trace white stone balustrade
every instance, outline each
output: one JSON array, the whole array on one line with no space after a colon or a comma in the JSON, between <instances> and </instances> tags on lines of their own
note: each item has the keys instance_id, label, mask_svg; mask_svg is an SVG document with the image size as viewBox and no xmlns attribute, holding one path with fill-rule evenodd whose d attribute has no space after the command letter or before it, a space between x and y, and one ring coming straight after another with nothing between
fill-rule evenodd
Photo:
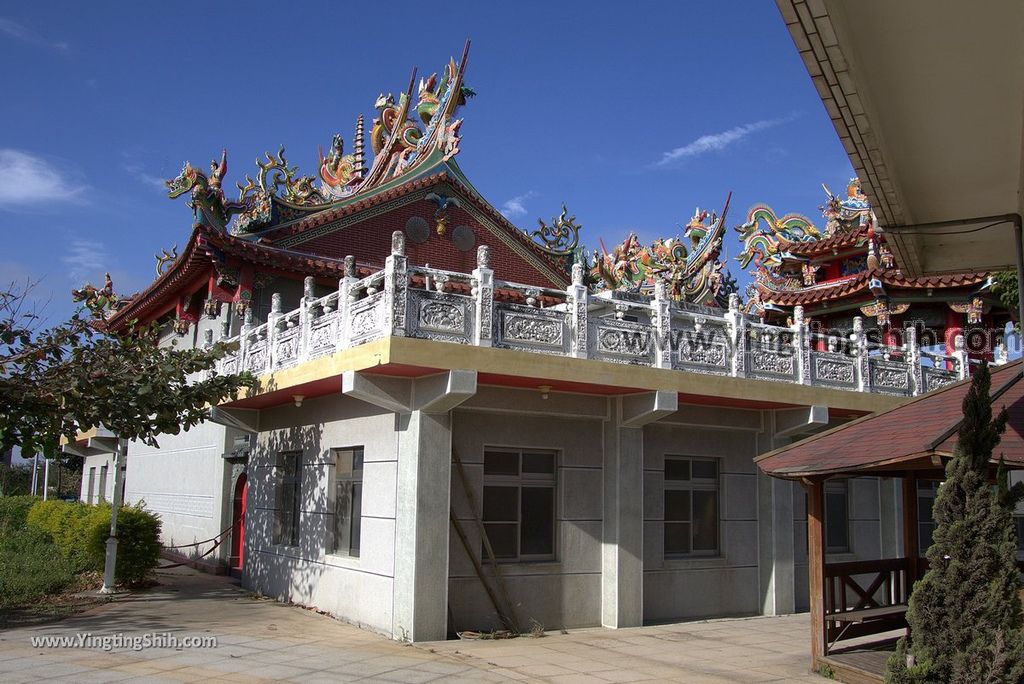
<instances>
[{"instance_id":1,"label":"white stone balustrade","mask_svg":"<svg viewBox=\"0 0 1024 684\"><path fill-rule=\"evenodd\" d=\"M496 280L486 245L478 248L477 267L469 274L408 265L403 234L397 231L384 269L358 280L353 257L348 257L337 291L316 299L313 278L307 278L298 310L282 312L280 295L274 294L267 322L254 327L251 311L246 311L237 349L217 366L223 372L248 370L261 375L387 336L402 336L469 345L494 347L707 374L753 378L847 390L911 396L927 392L966 377L970 361L961 336L957 336L954 355L939 354L919 348L916 330L904 330L902 347L868 342L861 317L855 317L849 338L809 330L801 307L796 307L791 326L770 326L741 312L737 295L730 295L727 311L673 302L660 284L652 296L614 292L589 293L581 265L573 266L571 284L564 291Z\"/></svg>"}]
</instances>

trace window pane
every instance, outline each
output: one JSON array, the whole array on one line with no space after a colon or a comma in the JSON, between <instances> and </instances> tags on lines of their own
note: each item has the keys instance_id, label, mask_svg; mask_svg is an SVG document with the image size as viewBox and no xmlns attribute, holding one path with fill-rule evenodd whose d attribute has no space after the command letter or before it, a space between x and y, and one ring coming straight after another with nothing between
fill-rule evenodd
<instances>
[{"instance_id":1,"label":"window pane","mask_svg":"<svg viewBox=\"0 0 1024 684\"><path fill-rule=\"evenodd\" d=\"M548 555L553 554L554 508L554 489L550 487L523 487L521 491L522 509L522 521L520 533L520 540L521 555Z\"/></svg>"},{"instance_id":2,"label":"window pane","mask_svg":"<svg viewBox=\"0 0 1024 684\"><path fill-rule=\"evenodd\" d=\"M347 449L343 450L336 450L336 477L357 477L361 475L362 467L362 449Z\"/></svg>"},{"instance_id":3,"label":"window pane","mask_svg":"<svg viewBox=\"0 0 1024 684\"><path fill-rule=\"evenodd\" d=\"M1017 538L1017 547L1019 551L1024 550L1024 516L1015 516L1014 519L1015 527Z\"/></svg>"},{"instance_id":4,"label":"window pane","mask_svg":"<svg viewBox=\"0 0 1024 684\"><path fill-rule=\"evenodd\" d=\"M934 499L930 496L918 496L918 519L922 522L931 522L934 520L933 515Z\"/></svg>"},{"instance_id":5,"label":"window pane","mask_svg":"<svg viewBox=\"0 0 1024 684\"><path fill-rule=\"evenodd\" d=\"M671 480L684 481L690 479L690 461L682 459L672 459L666 458L665 463L665 480Z\"/></svg>"},{"instance_id":6,"label":"window pane","mask_svg":"<svg viewBox=\"0 0 1024 684\"><path fill-rule=\"evenodd\" d=\"M690 521L690 491L685 491L665 490L665 521Z\"/></svg>"},{"instance_id":7,"label":"window pane","mask_svg":"<svg viewBox=\"0 0 1024 684\"><path fill-rule=\"evenodd\" d=\"M702 479L717 480L718 476L718 462L713 460L693 460L691 465L692 469L692 475L693 479Z\"/></svg>"},{"instance_id":8,"label":"window pane","mask_svg":"<svg viewBox=\"0 0 1024 684\"><path fill-rule=\"evenodd\" d=\"M516 537L517 525L514 523L488 523L484 525L487 536L491 544L495 557L499 559L517 558ZM482 549L482 556L486 558L486 551Z\"/></svg>"},{"instance_id":9,"label":"window pane","mask_svg":"<svg viewBox=\"0 0 1024 684\"><path fill-rule=\"evenodd\" d=\"M935 526L933 523L923 523L919 525L919 553L923 556L933 542L933 533Z\"/></svg>"},{"instance_id":10,"label":"window pane","mask_svg":"<svg viewBox=\"0 0 1024 684\"><path fill-rule=\"evenodd\" d=\"M718 517L717 492L711 491L693 491L693 551L716 551L718 547Z\"/></svg>"},{"instance_id":11,"label":"window pane","mask_svg":"<svg viewBox=\"0 0 1024 684\"><path fill-rule=\"evenodd\" d=\"M553 474L555 471L555 461L554 454L550 453L524 453L522 456L522 469L523 473Z\"/></svg>"},{"instance_id":12,"label":"window pane","mask_svg":"<svg viewBox=\"0 0 1024 684\"><path fill-rule=\"evenodd\" d=\"M519 476L519 454L516 452L486 452L484 458L484 475L492 475Z\"/></svg>"},{"instance_id":13,"label":"window pane","mask_svg":"<svg viewBox=\"0 0 1024 684\"><path fill-rule=\"evenodd\" d=\"M690 523L673 523L665 522L664 540L665 554L681 554L690 553Z\"/></svg>"},{"instance_id":14,"label":"window pane","mask_svg":"<svg viewBox=\"0 0 1024 684\"><path fill-rule=\"evenodd\" d=\"M518 507L519 501L518 488L514 486L485 486L483 497L483 521L495 521L516 522L518 518Z\"/></svg>"},{"instance_id":15,"label":"window pane","mask_svg":"<svg viewBox=\"0 0 1024 684\"><path fill-rule=\"evenodd\" d=\"M352 497L351 520L349 550L350 555L356 557L360 556L361 506L362 482L352 482Z\"/></svg>"},{"instance_id":16,"label":"window pane","mask_svg":"<svg viewBox=\"0 0 1024 684\"><path fill-rule=\"evenodd\" d=\"M345 480L341 480L336 483L335 495L334 540L334 550L343 553L347 551L350 541L351 518L349 513L352 509L352 482Z\"/></svg>"},{"instance_id":17,"label":"window pane","mask_svg":"<svg viewBox=\"0 0 1024 684\"><path fill-rule=\"evenodd\" d=\"M841 492L830 492L826 490L825 497L826 548L832 550L846 550L849 546L848 539L847 498L845 490Z\"/></svg>"}]
</instances>

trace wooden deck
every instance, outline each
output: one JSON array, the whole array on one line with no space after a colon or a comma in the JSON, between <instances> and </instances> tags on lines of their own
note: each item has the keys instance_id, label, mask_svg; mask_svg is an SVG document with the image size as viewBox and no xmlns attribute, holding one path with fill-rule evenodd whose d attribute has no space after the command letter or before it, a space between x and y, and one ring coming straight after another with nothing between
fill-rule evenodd
<instances>
[{"instance_id":1,"label":"wooden deck","mask_svg":"<svg viewBox=\"0 0 1024 684\"><path fill-rule=\"evenodd\" d=\"M820 658L819 662L826 664L830 667L836 680L848 684L881 684L884 680L884 675L888 658L895 650L895 640L885 640L830 652L828 656Z\"/></svg>"}]
</instances>

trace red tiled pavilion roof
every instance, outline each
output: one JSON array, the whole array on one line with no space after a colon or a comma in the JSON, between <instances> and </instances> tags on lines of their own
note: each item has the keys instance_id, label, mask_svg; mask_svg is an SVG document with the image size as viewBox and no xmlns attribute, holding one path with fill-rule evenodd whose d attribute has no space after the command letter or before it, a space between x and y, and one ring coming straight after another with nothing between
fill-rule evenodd
<instances>
[{"instance_id":1,"label":"red tiled pavilion roof","mask_svg":"<svg viewBox=\"0 0 1024 684\"><path fill-rule=\"evenodd\" d=\"M859 273L853 277L793 291L777 291L761 288L761 298L763 302L787 306L812 304L818 302L835 300L867 290L870 279L878 278L885 286L898 289L919 290L928 288L943 289L971 286L981 284L989 277L989 273L964 273L910 278L903 276L899 270L893 269Z\"/></svg>"},{"instance_id":2,"label":"red tiled pavilion roof","mask_svg":"<svg viewBox=\"0 0 1024 684\"><path fill-rule=\"evenodd\" d=\"M957 440L956 428L962 416L962 403L970 385L969 379L914 399L893 409L870 415L757 457L755 461L761 470L771 476L789 479L841 475L895 474L922 469L940 470L933 459L952 456ZM1008 427L994 453L995 460L1002 456L1009 467L1024 468L1024 382L1018 382L1024 364L1020 360L992 370L993 411L1007 408L1009 416Z\"/></svg>"},{"instance_id":3,"label":"red tiled pavilion roof","mask_svg":"<svg viewBox=\"0 0 1024 684\"><path fill-rule=\"evenodd\" d=\"M867 227L860 227L847 232L838 232L826 238L807 242L789 241L779 244L780 251L803 255L812 255L837 249L853 246L861 239L867 236Z\"/></svg>"}]
</instances>

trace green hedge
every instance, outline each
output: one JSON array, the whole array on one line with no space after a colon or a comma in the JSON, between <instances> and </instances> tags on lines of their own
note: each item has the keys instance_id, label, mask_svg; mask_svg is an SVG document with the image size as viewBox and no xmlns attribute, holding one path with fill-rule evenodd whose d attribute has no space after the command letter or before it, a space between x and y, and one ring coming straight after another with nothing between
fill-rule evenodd
<instances>
[{"instance_id":1,"label":"green hedge","mask_svg":"<svg viewBox=\"0 0 1024 684\"><path fill-rule=\"evenodd\" d=\"M57 593L71 586L75 579L71 564L61 556L55 545L45 533L39 530L23 526L19 528L9 525L0 529L0 606L22 605L34 601L47 594Z\"/></svg>"},{"instance_id":2,"label":"green hedge","mask_svg":"<svg viewBox=\"0 0 1024 684\"><path fill-rule=\"evenodd\" d=\"M89 505L77 502L53 501L39 501L31 507L27 517L28 527L46 533L56 546L62 557L68 561L75 571L103 570L106 542L109 535L111 508L109 504ZM121 508L118 518L118 559L115 573L119 582L130 584L141 581L159 563L161 522L157 516L138 507L127 506Z\"/></svg>"},{"instance_id":3,"label":"green hedge","mask_svg":"<svg viewBox=\"0 0 1024 684\"><path fill-rule=\"evenodd\" d=\"M8 530L12 532L25 526L27 516L31 507L41 499L27 495L18 496L0 496L0 530Z\"/></svg>"}]
</instances>

